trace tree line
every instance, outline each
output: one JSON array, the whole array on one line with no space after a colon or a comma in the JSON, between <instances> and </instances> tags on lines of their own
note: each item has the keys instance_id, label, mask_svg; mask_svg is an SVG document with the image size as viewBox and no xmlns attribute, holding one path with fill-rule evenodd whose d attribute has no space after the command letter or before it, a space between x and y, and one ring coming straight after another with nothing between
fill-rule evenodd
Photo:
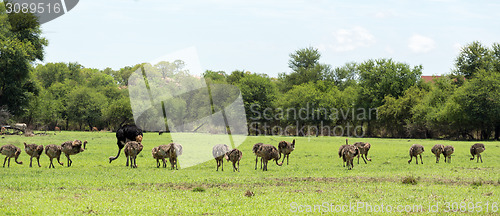
<instances>
[{"instance_id":1,"label":"tree line","mask_svg":"<svg viewBox=\"0 0 500 216\"><path fill-rule=\"evenodd\" d=\"M242 96L250 135L279 134L277 130L288 130L289 135L360 135L378 137L468 139L499 139L500 131L500 44L494 43L490 48L476 41L464 46L456 58L451 72L428 82L421 78L423 65L414 66L391 59L371 59L361 62L352 62L336 67L320 62L321 54L317 49L310 47L297 50L290 54L289 63L290 72L280 74L277 78L238 69L231 72L206 70L203 75L207 84L229 84L239 87ZM159 79L154 82L168 82L177 74L186 72L183 61L161 62L155 65L147 64L138 64L115 70L109 68L102 70L87 68L77 63L57 63L35 64L43 59L43 49L49 43L42 35L36 17L30 14L6 14L4 6L0 3L0 124L9 124L15 122L26 122L32 129L51 130L57 126L65 130L90 130L93 126L102 129L115 130L121 125L134 122L127 88L129 75L142 68L153 68ZM326 129L331 133L325 134Z\"/></svg>"},{"instance_id":2,"label":"tree line","mask_svg":"<svg viewBox=\"0 0 500 216\"><path fill-rule=\"evenodd\" d=\"M320 62L320 54L317 49L311 47L298 50L290 55L289 66L292 72L280 74L278 78L271 78L266 75L240 71L234 71L228 75L222 71L216 72L208 71L203 75L209 80L237 85L241 90L245 105L248 122L252 122L257 127L269 126L262 130L257 129L253 132L273 134L273 128L313 126L296 135L315 135L324 134L325 125L330 127L351 125L349 134L362 134L366 136L409 138L481 139L498 139L500 134L500 46L497 42L489 48L476 41L462 47L460 54L456 57L454 67L451 72L446 75L435 77L430 83L421 78L423 65L413 66L390 59L372 59L360 63L352 62L339 67L334 67ZM297 114L285 111L294 109L307 118L296 118ZM377 114L370 116L372 109L376 109Z\"/></svg>"}]
</instances>

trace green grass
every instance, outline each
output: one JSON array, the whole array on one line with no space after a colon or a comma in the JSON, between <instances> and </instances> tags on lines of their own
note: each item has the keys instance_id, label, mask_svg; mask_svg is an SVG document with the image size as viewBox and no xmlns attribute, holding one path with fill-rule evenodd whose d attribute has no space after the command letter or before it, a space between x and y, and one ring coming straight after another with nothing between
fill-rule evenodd
<instances>
[{"instance_id":1,"label":"green grass","mask_svg":"<svg viewBox=\"0 0 500 216\"><path fill-rule=\"evenodd\" d=\"M63 132L56 135L31 137L10 136L0 139L0 145L13 144L23 149L20 159L23 165L12 163L10 168L0 168L0 215L60 215L89 214L114 215L287 215L309 210L314 211L314 205L356 205L359 201L373 206L380 205L395 207L399 205L423 205L423 213L430 214L429 205L437 204L442 215L447 203L457 206L481 203L482 209L478 214L499 214L491 212L493 202L500 203L500 142L483 142L487 150L482 154L484 163L470 161L469 147L475 142L431 140L381 139L364 139L350 138L350 144L359 141L371 142L372 146L368 156L373 160L365 165L362 158L358 166L356 158L354 170L343 168L337 153L339 146L345 143L345 137L311 137L297 138L295 151L290 155L290 164L280 167L270 163L268 172L254 170L255 158L251 151L254 143L261 142L276 145L282 139L292 141L291 137L248 137L239 148L244 153L239 172L233 172L230 163L225 162L225 172L215 171L217 163L212 159L200 164L177 170L156 168L156 162L151 155L151 149L155 146L171 142L166 134L146 133L143 141L144 149L137 159L138 169L126 168L124 155L110 164L107 157L117 154L115 133ZM56 169L48 169L48 158L45 154L41 158L42 167L29 168L29 158L22 147L22 143L57 144L73 139L88 140L87 151L71 157L73 161L72 168L56 164ZM444 163L443 157L437 165L430 149L437 143L455 146L455 152L451 163ZM416 142L425 146L423 155L424 165L407 164L409 147ZM179 159L181 168L191 159L186 151ZM362 208L350 214L373 214ZM210 139L208 135L198 140L201 144ZM327 209L315 209L314 215ZM61 160L66 165L66 158L62 155ZM490 207L486 213L486 202ZM409 184L403 182L410 179Z\"/></svg>"}]
</instances>

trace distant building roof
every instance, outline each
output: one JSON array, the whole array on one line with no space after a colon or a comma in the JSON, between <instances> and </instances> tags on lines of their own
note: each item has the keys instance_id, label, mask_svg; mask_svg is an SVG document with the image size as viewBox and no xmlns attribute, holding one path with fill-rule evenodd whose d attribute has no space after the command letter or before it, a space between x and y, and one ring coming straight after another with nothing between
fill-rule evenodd
<instances>
[{"instance_id":1,"label":"distant building roof","mask_svg":"<svg viewBox=\"0 0 500 216\"><path fill-rule=\"evenodd\" d=\"M427 82L431 82L432 80L436 78L440 78L442 76L421 76L422 79Z\"/></svg>"}]
</instances>

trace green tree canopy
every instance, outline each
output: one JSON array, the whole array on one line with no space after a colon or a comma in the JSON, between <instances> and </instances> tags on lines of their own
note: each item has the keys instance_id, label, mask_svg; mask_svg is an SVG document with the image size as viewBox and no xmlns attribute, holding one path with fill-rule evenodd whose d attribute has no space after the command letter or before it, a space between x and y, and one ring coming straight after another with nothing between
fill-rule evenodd
<instances>
[{"instance_id":1,"label":"green tree canopy","mask_svg":"<svg viewBox=\"0 0 500 216\"><path fill-rule=\"evenodd\" d=\"M408 64L395 62L391 59L379 59L377 60L369 60L362 63L357 66L359 77L359 81L358 85L359 89L359 94L357 106L363 109L368 110L382 106L386 97L390 96L396 99L403 95L406 90L417 83L422 73L422 66L416 66L412 69ZM367 119L367 135L371 136L371 125L372 119Z\"/></svg>"},{"instance_id":2,"label":"green tree canopy","mask_svg":"<svg viewBox=\"0 0 500 216\"><path fill-rule=\"evenodd\" d=\"M321 55L317 49L312 47L302 49L298 50L291 54L290 55L289 66L293 71L289 74L280 74L280 78L283 83L281 86L284 93L294 87L292 86L299 85L305 83L312 82L316 82L320 80L324 80L326 72L330 70L330 66L325 64L320 64L319 61Z\"/></svg>"},{"instance_id":3,"label":"green tree canopy","mask_svg":"<svg viewBox=\"0 0 500 216\"><path fill-rule=\"evenodd\" d=\"M461 75L468 79L473 78L476 73L481 70L488 71L488 72L492 70L494 65L492 59L493 61L493 56L494 50L493 52L479 42L475 41L462 47L461 51L455 61L455 65L456 69L455 70L456 74ZM498 46L493 46L493 49L498 49Z\"/></svg>"},{"instance_id":4,"label":"green tree canopy","mask_svg":"<svg viewBox=\"0 0 500 216\"><path fill-rule=\"evenodd\" d=\"M4 2L0 3L0 107L3 107L15 115L24 113L27 108L30 94L39 94L35 84L30 79L29 73L31 69L31 63L37 60L43 60L43 49L47 44L47 40L41 36L41 30L36 16L29 13L17 13L6 14Z\"/></svg>"},{"instance_id":5,"label":"green tree canopy","mask_svg":"<svg viewBox=\"0 0 500 216\"><path fill-rule=\"evenodd\" d=\"M240 89L244 103L245 110L249 121L264 121L265 116L263 116L265 109L273 109L273 103L276 98L276 92L277 90L275 85L266 75L258 74L246 74L240 81L238 85L237 85ZM271 118L273 116L267 116ZM272 112L268 114L272 114Z\"/></svg>"},{"instance_id":6,"label":"green tree canopy","mask_svg":"<svg viewBox=\"0 0 500 216\"><path fill-rule=\"evenodd\" d=\"M203 74L204 79L205 77L206 82L221 83L225 83L226 81L227 74L223 71L218 71L206 70Z\"/></svg>"},{"instance_id":7,"label":"green tree canopy","mask_svg":"<svg viewBox=\"0 0 500 216\"><path fill-rule=\"evenodd\" d=\"M68 97L68 112L71 113L71 120L76 121L80 127L83 125L87 125L91 128L100 123L103 109L107 105L107 101L105 97L100 93L90 88L85 87L81 87L71 91Z\"/></svg>"},{"instance_id":8,"label":"green tree canopy","mask_svg":"<svg viewBox=\"0 0 500 216\"><path fill-rule=\"evenodd\" d=\"M377 60L368 60L358 65L359 81L359 86L361 89L359 103L363 108L376 108L383 105L383 101L386 96L391 96L397 99L398 98L403 95L406 90L417 83L422 73L422 65L411 68L408 64L395 62L391 59L379 59Z\"/></svg>"},{"instance_id":9,"label":"green tree canopy","mask_svg":"<svg viewBox=\"0 0 500 216\"><path fill-rule=\"evenodd\" d=\"M230 84L235 85L239 83L242 78L246 75L245 71L241 70L235 70L228 76L227 76L226 80L228 84Z\"/></svg>"},{"instance_id":10,"label":"green tree canopy","mask_svg":"<svg viewBox=\"0 0 500 216\"><path fill-rule=\"evenodd\" d=\"M460 107L463 112L462 115L466 117L467 122L465 126L471 126L481 131L481 139L489 139L494 129L498 132L500 129L500 73L489 73L481 69L476 75L476 78L469 81L462 87L459 90L454 98L455 101Z\"/></svg>"}]
</instances>

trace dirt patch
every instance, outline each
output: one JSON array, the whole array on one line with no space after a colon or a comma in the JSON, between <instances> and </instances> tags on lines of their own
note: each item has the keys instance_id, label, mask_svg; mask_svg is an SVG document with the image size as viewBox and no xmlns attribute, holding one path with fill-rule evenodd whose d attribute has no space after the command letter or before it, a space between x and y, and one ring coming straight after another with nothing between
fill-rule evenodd
<instances>
[{"instance_id":1,"label":"dirt patch","mask_svg":"<svg viewBox=\"0 0 500 216\"><path fill-rule=\"evenodd\" d=\"M133 186L144 187L148 188L153 187L160 190L165 189L188 190L192 190L196 188L217 188L224 189L236 187L241 186L240 184L217 183L203 183L199 184L191 183L176 183L168 182L166 183L136 183L130 184L130 183L127 185Z\"/></svg>"},{"instance_id":2,"label":"dirt patch","mask_svg":"<svg viewBox=\"0 0 500 216\"><path fill-rule=\"evenodd\" d=\"M281 178L277 178L269 179L270 181L287 182L291 182L287 185L291 185L292 182L308 182L331 183L344 183L348 182L361 183L373 183L388 182L401 183L401 177L392 177L394 178L386 177L368 177L356 176L354 177L297 177ZM451 179L446 179L437 177L429 178L421 177L417 179L420 182L435 184L458 185L470 185L474 181L473 179L459 178L455 180ZM491 180L489 181L484 181L483 179L482 184L485 185L491 185L498 186L500 182ZM274 184L277 186L283 186L283 184Z\"/></svg>"},{"instance_id":3,"label":"dirt patch","mask_svg":"<svg viewBox=\"0 0 500 216\"><path fill-rule=\"evenodd\" d=\"M495 168L491 167L457 167L454 169L469 170L492 170Z\"/></svg>"},{"instance_id":4,"label":"dirt patch","mask_svg":"<svg viewBox=\"0 0 500 216\"><path fill-rule=\"evenodd\" d=\"M248 190L247 190L245 194L244 195L244 196L249 197L255 196L254 195L254 193L252 191Z\"/></svg>"},{"instance_id":5,"label":"dirt patch","mask_svg":"<svg viewBox=\"0 0 500 216\"><path fill-rule=\"evenodd\" d=\"M220 189L224 190L238 188L250 188L273 187L292 187L296 185L296 183L306 183L328 184L337 183L344 184L348 183L351 184L380 183L387 182L400 184L403 177L399 176L391 177L372 177L354 176L352 177L297 177L275 178L265 178L260 182L255 182L246 184L240 183L175 183L171 182L159 183L128 183L127 185L131 187L130 190L136 190L139 188L154 188L158 190L167 190L171 189L178 190L186 190L191 191L196 188L215 189ZM418 178L418 183L430 184L449 185L455 186L470 185L475 179L463 178L450 179L439 177L415 177ZM482 185L491 185L498 186L500 182L496 181L481 180ZM299 193L304 191L295 190L289 192ZM323 191L319 190L315 190L316 193L322 193Z\"/></svg>"}]
</instances>

